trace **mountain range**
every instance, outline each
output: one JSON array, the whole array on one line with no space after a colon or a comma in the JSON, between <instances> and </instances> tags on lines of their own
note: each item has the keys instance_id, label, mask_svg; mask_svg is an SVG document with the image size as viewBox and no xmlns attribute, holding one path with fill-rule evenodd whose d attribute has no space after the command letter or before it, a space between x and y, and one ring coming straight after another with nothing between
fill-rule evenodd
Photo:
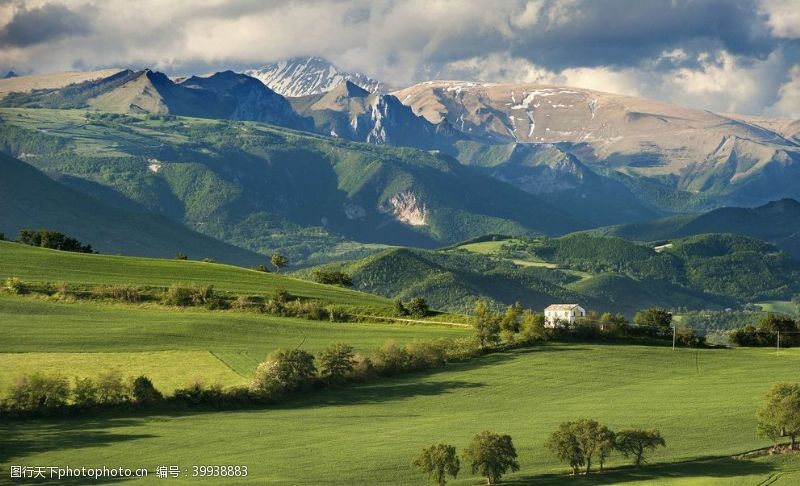
<instances>
[{"instance_id":1,"label":"mountain range","mask_svg":"<svg viewBox=\"0 0 800 486\"><path fill-rule=\"evenodd\" d=\"M63 184L120 210L159 215L203 234L261 254L283 248L298 265L361 255L390 244L435 247L488 233L557 235L591 228L636 239L665 239L697 233L704 224L701 214L726 206L759 206L780 198L800 198L800 187L795 182L800 160L800 124L796 121L709 112L638 98L569 87L434 80L387 93L387 85L361 74L342 72L323 59L307 58L276 63L246 74L224 71L209 75L174 78L152 70L114 69L94 72L14 77L0 80L0 147L6 154L33 165ZM786 233L776 236L722 224L715 229L763 238L790 252L796 220L785 222ZM683 232L651 229L668 228L697 217Z\"/></svg>"}]
</instances>

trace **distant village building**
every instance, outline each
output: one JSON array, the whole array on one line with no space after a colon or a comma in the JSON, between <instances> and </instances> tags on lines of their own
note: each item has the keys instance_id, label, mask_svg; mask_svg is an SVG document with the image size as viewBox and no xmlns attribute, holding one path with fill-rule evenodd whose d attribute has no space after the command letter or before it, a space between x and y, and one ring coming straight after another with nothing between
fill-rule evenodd
<instances>
[{"instance_id":1,"label":"distant village building","mask_svg":"<svg viewBox=\"0 0 800 486\"><path fill-rule=\"evenodd\" d=\"M545 327L550 328L554 328L563 326L567 324L574 324L577 319L586 317L586 310L577 304L554 304L547 307L544 312L545 320Z\"/></svg>"}]
</instances>

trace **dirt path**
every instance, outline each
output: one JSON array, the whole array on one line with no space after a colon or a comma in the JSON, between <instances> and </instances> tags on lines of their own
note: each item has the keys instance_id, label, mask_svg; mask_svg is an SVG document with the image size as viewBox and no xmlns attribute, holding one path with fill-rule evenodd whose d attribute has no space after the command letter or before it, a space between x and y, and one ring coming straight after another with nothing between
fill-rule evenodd
<instances>
[{"instance_id":1,"label":"dirt path","mask_svg":"<svg viewBox=\"0 0 800 486\"><path fill-rule=\"evenodd\" d=\"M354 315L355 317L359 317L379 320L383 320L412 323L444 325L456 327L471 328L474 327L470 324L438 321L415 319L402 318L394 317L374 316L370 315Z\"/></svg>"}]
</instances>

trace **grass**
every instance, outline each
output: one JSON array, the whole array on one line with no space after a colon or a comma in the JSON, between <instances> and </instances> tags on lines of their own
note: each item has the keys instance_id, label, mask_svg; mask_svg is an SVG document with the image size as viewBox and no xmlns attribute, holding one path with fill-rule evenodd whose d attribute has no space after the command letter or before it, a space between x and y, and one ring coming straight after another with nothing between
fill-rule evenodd
<instances>
[{"instance_id":1,"label":"grass","mask_svg":"<svg viewBox=\"0 0 800 486\"><path fill-rule=\"evenodd\" d=\"M219 380L225 385L238 384L238 376L222 369L228 368L245 377L270 352L278 348L302 345L307 350L318 351L335 342L349 343L359 352L366 353L391 338L403 343L419 339L464 336L469 330L432 325L413 325L378 323L335 323L265 316L255 313L170 308L85 302L68 303L0 294L0 354L0 384L7 383L16 376L58 366L58 360L64 360L63 370L70 374L94 374L116 367L129 360L132 365L128 375L147 371L159 388L168 389L175 383L183 384L197 377L204 377L209 383Z\"/></svg>"},{"instance_id":2,"label":"grass","mask_svg":"<svg viewBox=\"0 0 800 486\"><path fill-rule=\"evenodd\" d=\"M66 421L42 420L0 425L0 474L6 476L10 464L116 465L154 469L157 465L240 464L249 465L248 484L422 484L422 478L409 464L422 447L439 441L451 443L461 450L475 433L485 429L511 434L518 451L521 471L506 478L510 484L754 484L776 480L776 484L795 484L800 466L797 456L738 461L723 457L769 445L755 432L755 410L773 382L797 380L800 350L787 350L778 357L771 351L755 349L698 350L606 345L549 345L543 347L487 356L472 362L448 365L443 371L417 374L330 391L317 392L274 409L213 413L179 413L148 417L107 416ZM541 445L560 422L589 416L618 429L631 426L659 428L669 445L650 456L650 465L639 471L625 469L576 481ZM455 484L476 484L481 481L464 470ZM617 469L628 462L614 455L608 465Z\"/></svg>"},{"instance_id":3,"label":"grass","mask_svg":"<svg viewBox=\"0 0 800 486\"><path fill-rule=\"evenodd\" d=\"M100 373L113 370L118 371L124 376L147 375L163 393L169 393L194 381L199 380L208 385L218 383L229 385L245 384L249 371L243 365L237 369L208 351L152 351L144 352L49 353L45 352L17 353L0 353L0 390L6 390L21 373L35 370L49 374L61 374L71 380L75 377L96 377ZM186 363L191 363L191 367L187 367Z\"/></svg>"},{"instance_id":4,"label":"grass","mask_svg":"<svg viewBox=\"0 0 800 486\"><path fill-rule=\"evenodd\" d=\"M277 290L284 290L295 296L317 299L327 302L366 307L388 307L389 301L381 297L338 287L319 284L286 276L256 271L228 265L189 261L71 253L27 246L9 242L0 241L0 280L14 275L28 282L65 282L73 284L123 284L127 285L168 286L174 283L212 285L218 290L253 295L271 295Z\"/></svg>"},{"instance_id":5,"label":"grass","mask_svg":"<svg viewBox=\"0 0 800 486\"><path fill-rule=\"evenodd\" d=\"M798 316L799 312L797 305L791 301L766 301L757 303L761 308L763 312L768 312L785 314L791 316Z\"/></svg>"}]
</instances>

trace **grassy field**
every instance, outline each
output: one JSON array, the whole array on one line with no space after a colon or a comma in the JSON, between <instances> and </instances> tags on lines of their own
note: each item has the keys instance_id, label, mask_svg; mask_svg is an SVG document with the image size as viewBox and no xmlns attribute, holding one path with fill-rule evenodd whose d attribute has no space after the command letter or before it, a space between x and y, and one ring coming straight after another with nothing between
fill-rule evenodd
<instances>
[{"instance_id":1,"label":"grassy field","mask_svg":"<svg viewBox=\"0 0 800 486\"><path fill-rule=\"evenodd\" d=\"M82 302L72 303L48 301L29 297L14 297L0 294L0 390L4 390L14 377L39 370L61 370L71 376L92 375L110 369L127 368L126 374L146 373L160 389L171 390L196 378L203 378L207 383L238 384L273 349L301 345L308 350L317 351L334 342L344 342L365 353L389 339L403 343L415 340L464 335L468 330L431 325L410 325L379 323L333 323L265 316L255 313L122 305Z\"/></svg>"},{"instance_id":2,"label":"grassy field","mask_svg":"<svg viewBox=\"0 0 800 486\"><path fill-rule=\"evenodd\" d=\"M755 410L767 390L775 381L796 381L800 350L784 351L779 357L767 349L695 350L609 345L549 345L544 347L488 356L468 363L451 364L442 371L418 374L330 391L318 392L274 409L223 413L182 413L152 417L105 417L64 421L46 420L0 425L0 475L7 477L9 465L61 464L87 466L110 465L154 468L160 465L178 465L189 470L193 464L243 464L249 466L248 484L422 484L422 477L408 465L422 447L441 440L462 449L474 434L485 429L512 434L523 470L507 477L510 484L768 484L796 484L800 476L800 463L796 456L739 461L723 457L768 445L755 431ZM614 428L633 426L660 428L669 446L653 454L649 465L639 472L628 469L576 481L542 446L546 437L560 422L583 417L592 417ZM477 484L481 481L465 471L455 484ZM619 468L625 461L615 455L608 465Z\"/></svg>"},{"instance_id":3,"label":"grassy field","mask_svg":"<svg viewBox=\"0 0 800 486\"><path fill-rule=\"evenodd\" d=\"M64 282L76 284L115 284L161 286L168 286L174 283L212 285L218 290L253 295L270 295L280 289L296 296L318 299L323 301L365 307L379 307L388 306L389 301L381 297L338 287L324 285L281 275L266 273L228 265L207 263L202 262L71 253L32 247L9 242L0 241L0 279L14 276L28 282Z\"/></svg>"},{"instance_id":4,"label":"grassy field","mask_svg":"<svg viewBox=\"0 0 800 486\"><path fill-rule=\"evenodd\" d=\"M790 301L766 301L757 303L761 308L763 312L771 312L785 314L791 316L796 316L800 313L797 305Z\"/></svg>"}]
</instances>

